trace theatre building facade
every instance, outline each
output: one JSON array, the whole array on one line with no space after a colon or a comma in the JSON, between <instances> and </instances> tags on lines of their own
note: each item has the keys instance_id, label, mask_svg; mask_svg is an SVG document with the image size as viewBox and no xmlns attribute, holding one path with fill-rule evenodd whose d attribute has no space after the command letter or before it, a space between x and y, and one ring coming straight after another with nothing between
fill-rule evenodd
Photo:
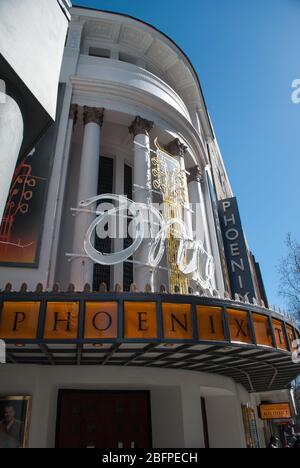
<instances>
[{"instance_id":1,"label":"theatre building facade","mask_svg":"<svg viewBox=\"0 0 300 468\"><path fill-rule=\"evenodd\" d=\"M184 52L169 38L153 27L129 16L81 8L72 8L60 80L56 121L31 152L18 162L0 230L0 337L6 344L6 364L0 365L0 397L28 396L31 408L22 445L32 447L133 448L224 447L245 448L265 447L272 432L278 433L284 445L287 428L291 429L295 415L289 389L291 381L300 373L300 366L292 361L293 344L300 336L293 321L269 308L259 267L246 242L236 199L232 191L195 70Z\"/></svg>"}]
</instances>

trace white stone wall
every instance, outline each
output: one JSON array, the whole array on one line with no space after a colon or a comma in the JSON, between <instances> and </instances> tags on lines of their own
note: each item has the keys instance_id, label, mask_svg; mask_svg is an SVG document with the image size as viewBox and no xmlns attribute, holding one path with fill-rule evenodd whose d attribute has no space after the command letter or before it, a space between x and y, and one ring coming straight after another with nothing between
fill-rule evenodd
<instances>
[{"instance_id":1,"label":"white stone wall","mask_svg":"<svg viewBox=\"0 0 300 468\"><path fill-rule=\"evenodd\" d=\"M2 395L31 395L33 399L29 438L29 447L34 448L53 448L55 443L56 420L58 389L93 390L150 390L153 443L154 448L204 448L204 443L201 404L201 395L206 397L210 444L214 448L245 448L244 431L242 424L241 404L246 400L250 403L250 396L244 391L241 399L241 389L230 379L208 374L162 369L155 369L103 367L75 367L70 366L58 367L15 365L0 366L0 391Z\"/></svg>"},{"instance_id":2,"label":"white stone wall","mask_svg":"<svg viewBox=\"0 0 300 468\"><path fill-rule=\"evenodd\" d=\"M233 396L221 396L217 397L208 397L206 401L208 423L209 437L211 445L210 448L245 448L246 443L245 440L245 433L243 423L240 400Z\"/></svg>"}]
</instances>

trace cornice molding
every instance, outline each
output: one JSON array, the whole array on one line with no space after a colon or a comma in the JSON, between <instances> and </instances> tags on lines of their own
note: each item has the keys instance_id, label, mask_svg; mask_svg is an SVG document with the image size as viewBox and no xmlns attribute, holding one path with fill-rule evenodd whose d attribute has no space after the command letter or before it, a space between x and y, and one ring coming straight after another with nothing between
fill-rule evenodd
<instances>
[{"instance_id":1,"label":"cornice molding","mask_svg":"<svg viewBox=\"0 0 300 468\"><path fill-rule=\"evenodd\" d=\"M120 111L120 102L125 106L132 115L136 115L137 107L142 115L146 117L149 113L158 115L155 119L156 125L163 127L167 124L168 129L167 131L184 136L184 141L188 144L193 156L195 163L205 167L208 163L206 147L197 131L187 119L171 105L157 96L148 93L143 90L136 88L127 84L118 83L105 80L99 80L74 76L69 77L73 88L73 101L82 106L90 103L91 106L104 105L106 109Z\"/></svg>"},{"instance_id":2,"label":"cornice molding","mask_svg":"<svg viewBox=\"0 0 300 468\"><path fill-rule=\"evenodd\" d=\"M192 121L187 107L180 95L167 83L162 79L145 70L138 67L132 64L125 63L117 60L111 60L96 58L81 54L79 58L78 69L78 78L82 72L84 76L85 67L93 67L94 72L92 73L96 76L92 76L88 79L106 80L113 81L121 85L126 85L129 83L134 83L133 87L138 90L139 89L149 93L155 96L164 93L166 97L166 101L174 101L174 108L182 113L188 121Z\"/></svg>"}]
</instances>

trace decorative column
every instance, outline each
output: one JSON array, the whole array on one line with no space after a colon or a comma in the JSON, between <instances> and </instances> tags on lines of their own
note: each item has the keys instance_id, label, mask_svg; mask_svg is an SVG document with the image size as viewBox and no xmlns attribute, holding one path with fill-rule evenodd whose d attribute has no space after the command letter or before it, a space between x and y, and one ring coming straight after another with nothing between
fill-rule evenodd
<instances>
[{"instance_id":1,"label":"decorative column","mask_svg":"<svg viewBox=\"0 0 300 468\"><path fill-rule=\"evenodd\" d=\"M196 235L195 240L202 241L204 248L210 249L209 242L209 234L206 214L205 209L204 199L204 195L202 191L202 186L203 174L201 169L199 166L195 166L189 169L190 174L188 178L188 185L189 197L193 212L193 229Z\"/></svg>"},{"instance_id":2,"label":"decorative column","mask_svg":"<svg viewBox=\"0 0 300 468\"><path fill-rule=\"evenodd\" d=\"M69 116L65 134L60 143L56 143L59 147L60 152L55 155L55 160L61 160L60 166L58 170L60 177L59 186L57 190L57 205L55 217L52 221L53 223L53 240L51 252L51 258L56 259L59 247L60 230L62 219L67 177L70 158L72 140L74 128L78 119L78 112L79 106L76 104L71 104L69 111ZM47 288L55 283L57 261L55 261L50 264L47 281ZM69 97L71 100L72 90L71 88ZM61 121L60 125L62 125Z\"/></svg>"},{"instance_id":3,"label":"decorative column","mask_svg":"<svg viewBox=\"0 0 300 468\"><path fill-rule=\"evenodd\" d=\"M195 166L189 170L190 174L188 178L188 185L189 197L191 205L193 212L192 221L193 219L193 229L195 233L195 240L200 241L203 243L204 248L209 255L215 257L213 254L211 244L206 210L204 194L202 185L203 181L203 172L199 166ZM215 280L213 280L213 286L216 287Z\"/></svg>"},{"instance_id":4,"label":"decorative column","mask_svg":"<svg viewBox=\"0 0 300 468\"><path fill-rule=\"evenodd\" d=\"M114 186L116 187L115 194L120 195L124 195L124 169L125 163L123 153L119 153L115 161L115 165ZM113 285L120 285L122 290L124 286L124 267L123 263L121 263L113 266ZM121 252L124 248L124 237L119 233L113 241L114 252ZM121 205L119 202L119 206Z\"/></svg>"},{"instance_id":5,"label":"decorative column","mask_svg":"<svg viewBox=\"0 0 300 468\"><path fill-rule=\"evenodd\" d=\"M76 17L72 15L72 21L70 22L66 44L66 51L68 58L68 71L69 75L76 75L77 66L80 54L80 50L83 30L86 20L80 17Z\"/></svg>"},{"instance_id":6,"label":"decorative column","mask_svg":"<svg viewBox=\"0 0 300 468\"><path fill-rule=\"evenodd\" d=\"M188 384L183 381L180 386L181 394L182 421L184 441L183 447L188 448L204 448L205 444L204 436L203 419L201 400L201 387L194 384Z\"/></svg>"},{"instance_id":7,"label":"decorative column","mask_svg":"<svg viewBox=\"0 0 300 468\"><path fill-rule=\"evenodd\" d=\"M177 138L170 142L165 148L167 152L173 155L180 165L181 170L185 175L186 171L185 160L186 153L188 148ZM184 215L184 221L187 227L190 239L193 240L193 235L192 214L190 208L189 194L188 193L187 179L188 178L184 177L184 190L186 197L184 201L185 204L183 213Z\"/></svg>"},{"instance_id":8,"label":"decorative column","mask_svg":"<svg viewBox=\"0 0 300 468\"><path fill-rule=\"evenodd\" d=\"M99 164L100 158L100 142L101 128L103 123L104 109L93 108L84 106L84 133L81 160L78 190L77 195L77 202L79 203L92 197L97 196L98 192ZM74 284L77 290L82 290L86 283L93 284L93 273L94 265L92 260L85 258L84 245L84 239L89 226L95 217L94 213L77 212L75 221L73 247L73 254L84 256L75 257L72 261L70 282ZM95 210L97 206L90 206L89 210Z\"/></svg>"},{"instance_id":9,"label":"decorative column","mask_svg":"<svg viewBox=\"0 0 300 468\"><path fill-rule=\"evenodd\" d=\"M137 116L133 123L129 128L129 132L134 136L134 173L133 177L134 185L134 201L137 203L150 204L152 200L151 169L150 142L149 133L153 127L154 123ZM134 278L138 291L144 291L147 284L151 285L151 286L154 291L154 286L153 271L147 266L148 262L148 256L151 243L150 236L144 240L137 253L133 256L136 263L134 267ZM148 222L147 225L145 223L145 232L148 233Z\"/></svg>"}]
</instances>

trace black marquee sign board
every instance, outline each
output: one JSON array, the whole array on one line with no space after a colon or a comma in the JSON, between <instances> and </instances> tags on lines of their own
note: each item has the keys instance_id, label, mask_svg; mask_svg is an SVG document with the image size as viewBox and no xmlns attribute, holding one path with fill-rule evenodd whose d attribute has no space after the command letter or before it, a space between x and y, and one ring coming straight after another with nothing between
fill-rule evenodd
<instances>
[{"instance_id":1,"label":"black marquee sign board","mask_svg":"<svg viewBox=\"0 0 300 468\"><path fill-rule=\"evenodd\" d=\"M218 201L218 208L226 256L232 291L233 294L238 294L243 297L247 297L250 301L257 296L253 282L247 248L242 226L237 202L237 198L231 198L229 199Z\"/></svg>"}]
</instances>

